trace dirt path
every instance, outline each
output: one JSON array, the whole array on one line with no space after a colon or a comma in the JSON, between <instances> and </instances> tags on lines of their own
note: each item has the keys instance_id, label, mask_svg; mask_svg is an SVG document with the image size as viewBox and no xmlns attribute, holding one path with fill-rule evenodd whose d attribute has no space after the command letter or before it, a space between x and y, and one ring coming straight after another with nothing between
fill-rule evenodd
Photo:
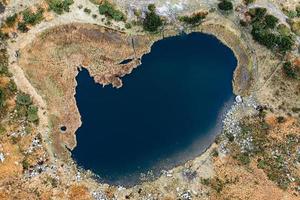
<instances>
[{"instance_id":1,"label":"dirt path","mask_svg":"<svg viewBox=\"0 0 300 200\"><path fill-rule=\"evenodd\" d=\"M39 123L37 127L37 131L43 136L43 140L45 141L46 147L49 154L51 160L55 159L54 158L53 152L51 148L51 143L49 137L50 130L48 122L47 104L46 103L43 99L37 92L35 88L34 88L26 77L21 67L17 65L17 58L15 54L14 48L10 48L8 49L9 57L9 61L10 63L9 68L13 75L13 78L18 88L22 91L30 95L33 100L33 101L39 108L38 114L39 118Z\"/></svg>"}]
</instances>

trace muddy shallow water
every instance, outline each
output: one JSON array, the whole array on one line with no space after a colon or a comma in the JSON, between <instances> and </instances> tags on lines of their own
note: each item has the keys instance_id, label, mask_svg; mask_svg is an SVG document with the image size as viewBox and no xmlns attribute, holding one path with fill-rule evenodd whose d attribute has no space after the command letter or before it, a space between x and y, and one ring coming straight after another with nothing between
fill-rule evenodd
<instances>
[{"instance_id":1,"label":"muddy shallow water","mask_svg":"<svg viewBox=\"0 0 300 200\"><path fill-rule=\"evenodd\" d=\"M95 83L86 70L82 70L77 77L76 99L83 123L76 133L77 141L77 147L72 151L72 155L76 162L85 169L89 169L98 175L102 181L112 184L132 185L139 182L140 173L145 173L150 170L156 172L164 168L170 168L182 163L198 155L211 144L215 135L220 128L219 117L224 105L230 101L233 95L232 90L232 78L237 62L232 51L213 36L198 33L172 37L159 41L154 44L150 53L142 57L142 65L123 78L123 87L116 89L109 86L103 87Z\"/></svg>"}]
</instances>

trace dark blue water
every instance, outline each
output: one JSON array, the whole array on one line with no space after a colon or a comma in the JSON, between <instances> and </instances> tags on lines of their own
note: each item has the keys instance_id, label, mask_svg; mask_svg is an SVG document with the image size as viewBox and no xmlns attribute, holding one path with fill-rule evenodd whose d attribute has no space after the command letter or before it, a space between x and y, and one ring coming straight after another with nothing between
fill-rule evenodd
<instances>
[{"instance_id":1,"label":"dark blue water","mask_svg":"<svg viewBox=\"0 0 300 200\"><path fill-rule=\"evenodd\" d=\"M83 124L77 131L77 146L72 153L74 158L81 167L91 170L100 176L103 181L114 184L137 183L140 172L146 172L151 169L155 169L162 162L170 167L183 161L192 153L189 149L195 141L200 141L196 149L197 154L210 145L212 130L216 127L218 115L226 102L233 96L232 89L232 75L237 62L232 51L221 43L213 36L197 33L173 37L156 42L153 46L151 52L142 58L142 65L123 78L123 88L115 89L110 86L104 87L95 83L86 70L82 70L77 77L76 98ZM187 152L185 156L177 157L182 152Z\"/></svg>"}]
</instances>

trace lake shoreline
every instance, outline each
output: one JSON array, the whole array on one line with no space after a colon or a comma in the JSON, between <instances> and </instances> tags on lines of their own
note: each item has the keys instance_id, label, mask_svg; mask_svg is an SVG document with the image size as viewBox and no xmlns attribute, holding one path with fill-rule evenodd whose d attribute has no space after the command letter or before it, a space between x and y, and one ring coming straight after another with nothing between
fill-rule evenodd
<instances>
[{"instance_id":1,"label":"lake shoreline","mask_svg":"<svg viewBox=\"0 0 300 200\"><path fill-rule=\"evenodd\" d=\"M166 169L170 170L172 168L183 164L188 161L193 159L198 156L199 156L211 146L214 141L215 137L221 132L222 126L222 117L220 117L220 111L222 116L223 114L224 116L224 109L227 108L228 110L228 106L223 106L220 108L222 109L217 112L219 113L216 122L216 124L208 130L209 133L205 132L205 134L203 133L206 137L203 137L199 135L199 139L194 139L193 140L192 144L188 146L194 146L191 152L191 148L186 149L184 153L182 152L177 153L169 158L168 157L168 161L160 161L152 167L152 168L156 178L162 174L160 174L161 170ZM128 186L132 186L140 183L134 183L133 185L132 181L128 181L127 175L126 174L126 178L127 180L125 182L121 181L117 181L117 185L119 184ZM186 36L178 36L175 36L166 38L170 40L175 39L175 37L176 37L181 40L184 41ZM203 37L208 37L214 40L218 41L220 41L210 35L208 35L203 33L199 33L199 34L203 34ZM228 48L227 46L222 43L222 48ZM233 69L233 71L236 67L235 63L234 66L229 67ZM176 157L176 161L175 163L171 160L175 160ZM140 175L136 175L134 177L136 178ZM105 182L111 184L111 182L107 181ZM142 57L142 62L144 58L145 57ZM198 33L194 33L195 36ZM145 56L149 54L144 54L144 56ZM232 102L232 96L230 102ZM196 148L195 146L201 146ZM133 176L128 175L132 178ZM228 52L232 50L227 50ZM198 141L196 143L194 140ZM90 74L91 78L93 77ZM122 179L124 178L120 178L120 180ZM236 56L235 59L236 61ZM229 103L224 103L227 104ZM101 181L104 182L106 181Z\"/></svg>"},{"instance_id":2,"label":"lake shoreline","mask_svg":"<svg viewBox=\"0 0 300 200\"><path fill-rule=\"evenodd\" d=\"M89 172L94 179L101 184L108 184L114 186L121 186L126 188L130 188L139 185L157 180L161 176L170 172L172 173L176 168L180 168L184 165L197 159L202 159L203 155L207 153L211 154L211 153L215 147L215 139L222 133L223 125L224 125L223 120L225 119L227 112L231 110L231 107L235 104L234 96L226 102L219 112L216 126L205 135L209 136L203 138L199 137L191 146L193 151L186 150L182 152L178 152L179 155L174 155L168 159L173 160L176 158L176 163L172 163L161 161L156 165L149 171L145 173L145 180L140 179L142 174L136 175L133 174L128 176L122 177L119 178L119 181L110 182L104 179L100 177L102 176L89 170ZM79 168L84 171L84 167L80 166L81 165L76 164ZM73 159L75 162L76 163L76 159ZM138 181L134 181L138 178Z\"/></svg>"}]
</instances>

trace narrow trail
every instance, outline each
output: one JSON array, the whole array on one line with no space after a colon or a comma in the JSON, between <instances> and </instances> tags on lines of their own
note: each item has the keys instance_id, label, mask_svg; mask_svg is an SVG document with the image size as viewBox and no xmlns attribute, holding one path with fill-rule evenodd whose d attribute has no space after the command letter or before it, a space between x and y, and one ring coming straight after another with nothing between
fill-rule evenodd
<instances>
[{"instance_id":1,"label":"narrow trail","mask_svg":"<svg viewBox=\"0 0 300 200\"><path fill-rule=\"evenodd\" d=\"M256 90L257 91L258 91L262 90L265 86L267 86L269 82L275 75L278 71L278 70L282 68L280 67L282 64L283 63L279 63L276 67L274 71L272 72L268 78L263 84L261 87Z\"/></svg>"},{"instance_id":2,"label":"narrow trail","mask_svg":"<svg viewBox=\"0 0 300 200\"><path fill-rule=\"evenodd\" d=\"M38 114L39 118L39 123L37 127L37 132L41 134L45 142L47 151L49 154L50 160L54 161L54 156L53 152L51 148L49 136L50 130L48 123L47 103L46 105L46 103L29 81L26 77L21 67L17 65L17 59L13 50L14 49L8 49L10 65L9 68L13 75L13 78L18 88L22 91L30 95L33 100L33 101L39 108Z\"/></svg>"}]
</instances>

